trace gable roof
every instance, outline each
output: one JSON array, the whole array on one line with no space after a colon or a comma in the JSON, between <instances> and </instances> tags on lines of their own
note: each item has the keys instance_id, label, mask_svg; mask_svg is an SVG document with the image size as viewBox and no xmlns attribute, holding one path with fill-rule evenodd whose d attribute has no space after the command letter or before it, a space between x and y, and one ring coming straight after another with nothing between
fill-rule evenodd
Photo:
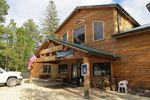
<instances>
[{"instance_id":1,"label":"gable roof","mask_svg":"<svg viewBox=\"0 0 150 100\"><path fill-rule=\"evenodd\" d=\"M145 31L149 30L150 32L150 24L146 24L141 26L140 26L129 30L121 33L119 33L112 35L112 37L117 38L131 35L137 34L141 34L142 32L140 31ZM141 32L138 32L139 31Z\"/></svg>"},{"instance_id":2,"label":"gable roof","mask_svg":"<svg viewBox=\"0 0 150 100\"><path fill-rule=\"evenodd\" d=\"M101 50L100 50L93 48L83 45L76 44L71 42L63 41L53 38L50 38L49 40L59 44L62 44L66 46L70 47L74 49L76 49L85 53L98 56L103 56L108 57L114 59L120 58L119 57L119 56L110 52L105 51Z\"/></svg>"},{"instance_id":3,"label":"gable roof","mask_svg":"<svg viewBox=\"0 0 150 100\"><path fill-rule=\"evenodd\" d=\"M116 8L128 17L135 25L140 26L140 24L128 13L118 4L106 4L104 5L99 5L85 6L79 6L75 8L72 12L62 23L57 29L55 32L55 33L59 31L68 20L73 16L75 12L81 9L85 9L98 8L107 8L105 7L109 8L107 7L112 8Z\"/></svg>"},{"instance_id":4,"label":"gable roof","mask_svg":"<svg viewBox=\"0 0 150 100\"><path fill-rule=\"evenodd\" d=\"M35 54L37 57L44 46L45 48L47 44L48 47L48 42L50 41L60 44L64 45L73 49L75 49L88 54L98 56L109 57L107 58L115 59L120 58L120 56L116 54L114 54L110 52L106 51L93 48L83 45L79 44L71 43L73 42L62 41L55 38L50 38L44 42L37 50L35 53Z\"/></svg>"}]
</instances>

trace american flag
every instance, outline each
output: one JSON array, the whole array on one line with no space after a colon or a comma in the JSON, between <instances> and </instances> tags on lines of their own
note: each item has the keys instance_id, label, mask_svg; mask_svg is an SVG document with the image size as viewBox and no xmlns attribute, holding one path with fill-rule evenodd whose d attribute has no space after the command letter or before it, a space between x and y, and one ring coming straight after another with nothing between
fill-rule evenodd
<instances>
[{"instance_id":1,"label":"american flag","mask_svg":"<svg viewBox=\"0 0 150 100\"><path fill-rule=\"evenodd\" d=\"M28 70L31 70L32 67L31 66L33 63L37 58L33 53L29 60L28 65Z\"/></svg>"}]
</instances>

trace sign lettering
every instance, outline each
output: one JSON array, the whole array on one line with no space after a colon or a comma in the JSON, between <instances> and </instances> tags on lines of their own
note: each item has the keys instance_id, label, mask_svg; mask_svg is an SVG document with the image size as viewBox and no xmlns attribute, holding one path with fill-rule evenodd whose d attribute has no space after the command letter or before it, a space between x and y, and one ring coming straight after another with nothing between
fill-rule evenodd
<instances>
[{"instance_id":1,"label":"sign lettering","mask_svg":"<svg viewBox=\"0 0 150 100\"><path fill-rule=\"evenodd\" d=\"M66 50L68 51L64 51L56 52L56 54L57 58L61 58L69 56L73 56L73 50Z\"/></svg>"}]
</instances>

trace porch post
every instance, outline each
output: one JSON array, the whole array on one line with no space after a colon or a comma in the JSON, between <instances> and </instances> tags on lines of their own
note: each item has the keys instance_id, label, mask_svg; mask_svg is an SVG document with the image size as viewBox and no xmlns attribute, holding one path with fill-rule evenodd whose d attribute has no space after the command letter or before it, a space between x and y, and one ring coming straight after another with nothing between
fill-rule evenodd
<instances>
[{"instance_id":1,"label":"porch post","mask_svg":"<svg viewBox=\"0 0 150 100\"><path fill-rule=\"evenodd\" d=\"M89 94L90 86L90 62L88 57L84 57L83 59L83 63L87 65L87 73L84 77L84 97L85 99L89 99L90 98Z\"/></svg>"},{"instance_id":2,"label":"porch post","mask_svg":"<svg viewBox=\"0 0 150 100\"><path fill-rule=\"evenodd\" d=\"M58 75L58 64L51 64L51 75L53 80L55 80Z\"/></svg>"}]
</instances>

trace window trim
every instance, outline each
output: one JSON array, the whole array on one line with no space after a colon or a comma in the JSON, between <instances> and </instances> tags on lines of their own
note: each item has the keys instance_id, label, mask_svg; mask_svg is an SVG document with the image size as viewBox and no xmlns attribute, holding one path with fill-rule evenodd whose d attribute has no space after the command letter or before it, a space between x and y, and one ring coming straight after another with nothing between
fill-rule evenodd
<instances>
[{"instance_id":1,"label":"window trim","mask_svg":"<svg viewBox=\"0 0 150 100\"><path fill-rule=\"evenodd\" d=\"M80 43L83 44L87 43L86 42L86 25L84 24L85 25L80 25L74 28L73 27L72 34L72 38L73 36L72 41L74 44L74 30L81 27L84 27L85 31L85 38L84 43Z\"/></svg>"},{"instance_id":2,"label":"window trim","mask_svg":"<svg viewBox=\"0 0 150 100\"><path fill-rule=\"evenodd\" d=\"M62 41L64 36L66 33L67 37L67 40L65 41L68 41L68 31L64 32L62 36Z\"/></svg>"},{"instance_id":3,"label":"window trim","mask_svg":"<svg viewBox=\"0 0 150 100\"><path fill-rule=\"evenodd\" d=\"M101 76L99 75L94 75L94 64L103 63L110 63L110 69L111 75L109 76L113 76L113 72L112 63L111 61L104 61L100 62L93 62L92 65L92 69L93 73L92 71L93 76Z\"/></svg>"},{"instance_id":4,"label":"window trim","mask_svg":"<svg viewBox=\"0 0 150 100\"><path fill-rule=\"evenodd\" d=\"M92 20L92 28L93 38L93 42L100 41L104 40L105 38L105 32L104 31L105 27L104 29L105 25L104 27L104 21L98 21L94 20L93 22ZM96 22L101 22L103 25L103 38L101 39L95 40L94 37L94 23Z\"/></svg>"},{"instance_id":5,"label":"window trim","mask_svg":"<svg viewBox=\"0 0 150 100\"><path fill-rule=\"evenodd\" d=\"M60 65L67 65L67 72L66 73L69 73L69 70L68 67L70 66L67 63L66 64L60 64L58 65L58 72L59 74L62 74L62 72L60 72ZM63 72L63 73L65 73Z\"/></svg>"},{"instance_id":6,"label":"window trim","mask_svg":"<svg viewBox=\"0 0 150 100\"><path fill-rule=\"evenodd\" d=\"M50 74L51 72L51 64L47 64L43 64L43 68L42 73L45 74ZM45 65L48 65L50 69L50 72L48 72L48 70L45 72L43 72L44 68Z\"/></svg>"}]
</instances>

